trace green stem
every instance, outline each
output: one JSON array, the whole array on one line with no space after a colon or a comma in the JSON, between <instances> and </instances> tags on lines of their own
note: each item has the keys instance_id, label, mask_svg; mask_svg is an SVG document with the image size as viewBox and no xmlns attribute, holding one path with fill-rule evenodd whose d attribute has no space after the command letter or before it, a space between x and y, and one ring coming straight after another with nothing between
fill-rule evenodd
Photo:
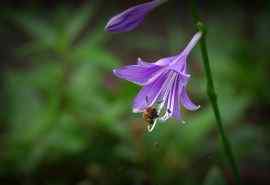
<instances>
[{"instance_id":1,"label":"green stem","mask_svg":"<svg viewBox=\"0 0 270 185\"><path fill-rule=\"evenodd\" d=\"M202 37L200 42L200 46L201 54L204 66L207 82L207 93L211 103L214 113L215 116L218 129L224 149L224 151L227 157L228 157L228 161L231 167L232 173L233 173L235 182L239 185L240 185L240 175L238 167L232 150L231 145L225 133L221 117L220 111L218 106L217 97L215 90L212 74L209 59L207 46L206 39L207 35L207 31L206 27L202 22L198 14L198 12L196 4L196 0L193 0L192 7L193 18L196 24L198 30L202 33Z\"/></svg>"}]
</instances>

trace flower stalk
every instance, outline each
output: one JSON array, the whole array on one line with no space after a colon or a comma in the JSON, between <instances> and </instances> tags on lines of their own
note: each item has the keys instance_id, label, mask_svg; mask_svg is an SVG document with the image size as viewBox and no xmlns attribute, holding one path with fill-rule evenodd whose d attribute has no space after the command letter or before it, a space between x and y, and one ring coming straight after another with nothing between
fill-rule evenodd
<instances>
[{"instance_id":1,"label":"flower stalk","mask_svg":"<svg viewBox=\"0 0 270 185\"><path fill-rule=\"evenodd\" d=\"M223 125L219 108L217 100L217 95L216 95L214 83L212 75L207 46L206 39L207 41L207 29L206 27L201 20L199 16L197 7L196 0L192 0L192 15L197 28L202 34L202 37L199 44L200 44L201 55L202 57L205 72L207 83L207 94L211 103L214 113L216 120L217 125L220 136L224 150L225 153L228 159L229 164L231 168L236 184L240 185L241 183L240 175L238 166L237 166L235 158L232 149L231 145L226 135Z\"/></svg>"}]
</instances>

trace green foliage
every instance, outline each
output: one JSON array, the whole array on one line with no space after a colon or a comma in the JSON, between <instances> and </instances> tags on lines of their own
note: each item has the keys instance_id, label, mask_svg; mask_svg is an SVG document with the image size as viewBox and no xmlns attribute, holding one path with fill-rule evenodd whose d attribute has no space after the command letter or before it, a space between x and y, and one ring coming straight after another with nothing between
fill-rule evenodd
<instances>
[{"instance_id":1,"label":"green foliage","mask_svg":"<svg viewBox=\"0 0 270 185\"><path fill-rule=\"evenodd\" d=\"M8 126L5 143L6 148L2 167L7 169L14 173L17 169L22 172L32 173L42 164L61 160L65 156L79 155L88 148L92 142L88 132L106 121L111 124L121 115L126 108L122 109L123 103L113 101L107 98L111 94L103 81L102 76L110 72L113 66L118 65L119 60L110 53L105 47L105 43L109 38L102 32L103 25L98 25L93 29L86 32L88 25L93 13L93 8L90 6L86 6L73 11L67 8L60 8L48 17L41 16L37 16L33 13L19 12L12 17L13 23L20 27L29 36L29 41L21 47L16 49L17 55L25 58L33 63L30 69L13 72L7 72L5 76L6 81L5 83L10 102L8 109ZM102 112L109 106L113 109L107 114ZM100 117L101 113L106 117Z\"/></svg>"},{"instance_id":2,"label":"green foliage","mask_svg":"<svg viewBox=\"0 0 270 185\"><path fill-rule=\"evenodd\" d=\"M213 167L209 172L207 176L206 177L204 184L205 185L226 185L225 180L224 180L222 172L216 167Z\"/></svg>"}]
</instances>

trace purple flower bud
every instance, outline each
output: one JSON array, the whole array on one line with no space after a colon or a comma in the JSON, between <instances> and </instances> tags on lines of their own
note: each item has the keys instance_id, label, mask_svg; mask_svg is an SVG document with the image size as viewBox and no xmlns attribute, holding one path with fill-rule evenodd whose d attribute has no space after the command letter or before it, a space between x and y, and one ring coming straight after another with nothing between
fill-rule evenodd
<instances>
[{"instance_id":1,"label":"purple flower bud","mask_svg":"<svg viewBox=\"0 0 270 185\"><path fill-rule=\"evenodd\" d=\"M157 107L157 112L159 116L155 121L153 127L148 130L151 131L158 120L165 121L171 117L181 121L180 105L191 111L197 110L199 106L193 103L190 99L188 95L186 87L188 83L190 76L187 71L187 60L189 55L191 51L199 41L202 35L200 32L199 32L194 35L192 39L182 52L176 55L160 59L153 63L144 62L139 57L137 65L131 65L120 68L113 71L116 76L142 86L142 88L134 100L133 107L133 112L144 112L147 108L152 107Z\"/></svg>"},{"instance_id":2,"label":"purple flower bud","mask_svg":"<svg viewBox=\"0 0 270 185\"><path fill-rule=\"evenodd\" d=\"M145 15L165 1L163 0L154 0L149 2L134 6L115 16L110 19L105 27L105 30L109 32L127 32L132 30L138 26L141 22L143 22Z\"/></svg>"}]
</instances>

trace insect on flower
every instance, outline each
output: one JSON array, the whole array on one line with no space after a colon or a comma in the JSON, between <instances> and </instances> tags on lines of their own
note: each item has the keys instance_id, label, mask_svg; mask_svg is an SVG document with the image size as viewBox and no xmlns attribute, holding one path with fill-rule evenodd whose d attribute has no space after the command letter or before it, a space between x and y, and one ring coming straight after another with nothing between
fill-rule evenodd
<instances>
[{"instance_id":1,"label":"insect on flower","mask_svg":"<svg viewBox=\"0 0 270 185\"><path fill-rule=\"evenodd\" d=\"M159 116L157 111L155 107L149 107L145 109L143 113L143 117L144 121L148 124L147 127L150 132L154 127L157 121L157 119ZM146 97L146 101L148 101L148 97Z\"/></svg>"},{"instance_id":2,"label":"insect on flower","mask_svg":"<svg viewBox=\"0 0 270 185\"><path fill-rule=\"evenodd\" d=\"M191 111L197 110L200 106L194 104L189 97L186 88L191 75L187 73L187 59L191 51L201 37L202 33L198 32L193 37L184 50L177 55L160 59L156 62L150 63L143 61L139 58L137 64L126 66L113 70L114 74L118 77L127 80L143 87L135 98L133 104L133 112L137 113L142 112L146 117L151 127L147 127L149 131L152 131L158 121L164 122L168 119L172 117L177 120L181 120L180 105ZM154 113L156 109L156 114L151 113L151 117L149 113L150 109Z\"/></svg>"}]
</instances>

